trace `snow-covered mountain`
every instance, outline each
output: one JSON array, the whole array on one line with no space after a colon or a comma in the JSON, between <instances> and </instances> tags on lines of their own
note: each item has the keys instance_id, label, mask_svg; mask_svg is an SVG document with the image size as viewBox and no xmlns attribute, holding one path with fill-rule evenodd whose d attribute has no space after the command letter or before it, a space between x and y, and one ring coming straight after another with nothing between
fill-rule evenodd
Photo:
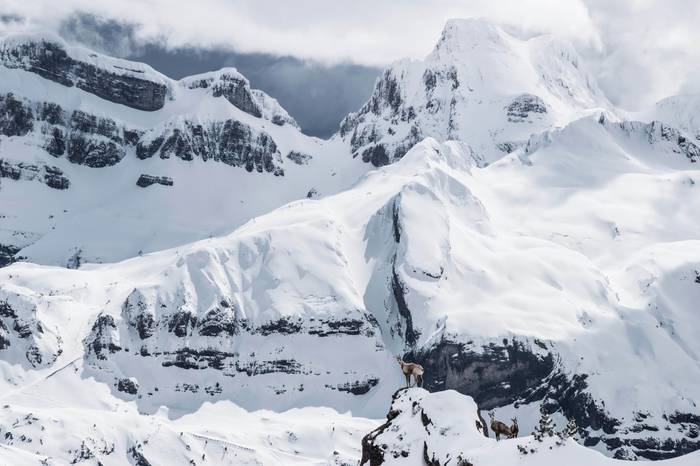
<instances>
[{"instance_id":1,"label":"snow-covered mountain","mask_svg":"<svg viewBox=\"0 0 700 466\"><path fill-rule=\"evenodd\" d=\"M372 446L387 464L453 464L460 454L467 464L610 464L615 461L571 443L529 456L518 451L531 437L496 444L475 432L476 406L505 420L518 416L522 436L533 430L542 407L561 428L572 418L581 428L581 443L620 459L664 459L700 450L700 351L697 303L700 299L699 146L693 134L692 103L678 96L656 106L643 121L626 121L596 86L572 48L549 36L520 41L482 20L449 21L435 50L424 62L399 62L384 72L367 104L344 120L340 133L327 142L304 136L287 113L232 69L172 81L147 67L72 48L54 39L9 38L0 49L3 96L0 123L2 225L8 258L27 258L0 269L0 454L22 464L49 457L58 464L82 460L105 464L189 464L354 464ZM395 359L398 354L425 366L425 389L395 392L404 382ZM668 463L686 466L697 460L697 453Z\"/></svg>"},{"instance_id":2,"label":"snow-covered mountain","mask_svg":"<svg viewBox=\"0 0 700 466\"><path fill-rule=\"evenodd\" d=\"M295 199L333 192L351 183L364 169L344 155L346 150L336 141L328 142L302 135L296 123L275 100L260 91L251 89L248 80L232 68L173 81L144 64L116 59L68 45L55 38L38 36L6 37L0 44L0 145L0 190L5 201L0 208L0 255L4 264L20 259L54 265L114 261L227 232L251 218Z\"/></svg>"},{"instance_id":3,"label":"snow-covered mountain","mask_svg":"<svg viewBox=\"0 0 700 466\"><path fill-rule=\"evenodd\" d=\"M381 75L368 102L357 112L349 115L341 124L340 136L349 141L353 155L376 166L381 166L399 159L415 144L426 137L432 137L440 141L459 140L469 144L471 157L483 165L499 158L525 143L531 134L561 126L591 112L612 107L570 44L552 36L538 36L528 40L515 38L484 19L454 19L447 23L434 50L423 61L401 60L388 67Z\"/></svg>"}]
</instances>

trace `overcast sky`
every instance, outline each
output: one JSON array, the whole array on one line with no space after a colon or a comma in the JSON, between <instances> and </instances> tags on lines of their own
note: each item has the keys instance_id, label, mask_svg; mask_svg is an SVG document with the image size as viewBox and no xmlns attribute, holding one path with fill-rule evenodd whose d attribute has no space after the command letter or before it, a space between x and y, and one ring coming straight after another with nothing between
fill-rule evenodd
<instances>
[{"instance_id":1,"label":"overcast sky","mask_svg":"<svg viewBox=\"0 0 700 466\"><path fill-rule=\"evenodd\" d=\"M381 67L401 57L423 58L432 48L447 18L456 17L487 17L520 37L550 32L571 40L613 103L633 111L668 95L684 92L700 92L700 29L700 0L354 0L350 3L330 0L205 0L178 2L171 0L60 0L0 0L0 35L29 30L53 31L69 39L111 54L145 61L174 78L225 66L237 66L255 86L276 96L309 133L326 135L333 131L342 115L358 108L368 95Z\"/></svg>"}]
</instances>

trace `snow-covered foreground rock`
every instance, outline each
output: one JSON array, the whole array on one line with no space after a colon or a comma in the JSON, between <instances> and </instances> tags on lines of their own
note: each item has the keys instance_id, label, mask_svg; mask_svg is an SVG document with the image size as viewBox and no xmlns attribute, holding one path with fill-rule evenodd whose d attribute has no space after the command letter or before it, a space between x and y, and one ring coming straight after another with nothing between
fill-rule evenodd
<instances>
[{"instance_id":1,"label":"snow-covered foreground rock","mask_svg":"<svg viewBox=\"0 0 700 466\"><path fill-rule=\"evenodd\" d=\"M496 440L492 434L487 439L478 428L477 406L471 398L452 391L446 391L430 394L424 390L416 388L397 392L387 416L387 421L364 438L361 465L442 466L450 465L461 466L560 465L584 466L621 465L626 462L611 459L580 445L572 438L545 437L543 441L539 441L526 433L519 438ZM684 457L671 460L649 463L643 461L635 464L651 464L667 466L688 466L697 464L700 459L700 453L694 453Z\"/></svg>"}]
</instances>

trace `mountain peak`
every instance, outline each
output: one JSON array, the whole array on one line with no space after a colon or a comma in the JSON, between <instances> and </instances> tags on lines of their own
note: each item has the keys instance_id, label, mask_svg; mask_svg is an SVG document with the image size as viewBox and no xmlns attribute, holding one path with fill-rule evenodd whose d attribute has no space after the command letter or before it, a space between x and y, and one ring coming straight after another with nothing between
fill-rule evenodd
<instances>
[{"instance_id":1,"label":"mountain peak","mask_svg":"<svg viewBox=\"0 0 700 466\"><path fill-rule=\"evenodd\" d=\"M493 23L483 19L451 19L446 24L439 40L432 52L422 61L400 61L393 64L382 74L368 102L357 113L349 115L341 125L341 137L349 135L352 153L375 165L390 163L403 156L409 148L424 137L432 137L439 141L456 140L469 144L480 163L490 163L524 144L531 134L562 126L593 111L613 108L585 67L572 45L548 34L525 40L512 36Z\"/></svg>"},{"instance_id":2,"label":"mountain peak","mask_svg":"<svg viewBox=\"0 0 700 466\"><path fill-rule=\"evenodd\" d=\"M511 37L499 27L493 23L483 18L454 18L447 21L442 31L441 36L433 51L433 54L441 52L455 53L485 46L490 47L505 47Z\"/></svg>"}]
</instances>

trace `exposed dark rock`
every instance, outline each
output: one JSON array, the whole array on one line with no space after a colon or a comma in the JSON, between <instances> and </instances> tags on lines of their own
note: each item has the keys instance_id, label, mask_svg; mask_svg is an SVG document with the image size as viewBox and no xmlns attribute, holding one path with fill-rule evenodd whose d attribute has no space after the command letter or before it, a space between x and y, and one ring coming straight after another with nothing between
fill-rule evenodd
<instances>
[{"instance_id":1,"label":"exposed dark rock","mask_svg":"<svg viewBox=\"0 0 700 466\"><path fill-rule=\"evenodd\" d=\"M5 325L1 319L0 321L0 350L3 350L9 348L11 344L9 329Z\"/></svg>"},{"instance_id":2,"label":"exposed dark rock","mask_svg":"<svg viewBox=\"0 0 700 466\"><path fill-rule=\"evenodd\" d=\"M676 129L658 121L652 121L648 127L648 139L651 144L658 140L668 141L675 145L674 152L685 155L692 164L700 161L700 147L683 135Z\"/></svg>"},{"instance_id":3,"label":"exposed dark rock","mask_svg":"<svg viewBox=\"0 0 700 466\"><path fill-rule=\"evenodd\" d=\"M414 347L421 333L413 327L411 310L409 309L404 296L406 291L396 271L395 266L392 266L392 271L391 286L394 298L399 314L403 320L403 334L407 347Z\"/></svg>"},{"instance_id":4,"label":"exposed dark rock","mask_svg":"<svg viewBox=\"0 0 700 466\"><path fill-rule=\"evenodd\" d=\"M70 181L63 175L63 171L57 168L57 167L45 165L44 167L44 181L46 185L52 188L62 190L68 189L70 186Z\"/></svg>"},{"instance_id":5,"label":"exposed dark rock","mask_svg":"<svg viewBox=\"0 0 700 466\"><path fill-rule=\"evenodd\" d=\"M274 333L283 334L292 334L299 333L302 328L301 321L292 319L288 317L284 317L277 320L266 323L261 325L255 329L255 333L259 333L266 336Z\"/></svg>"},{"instance_id":6,"label":"exposed dark rock","mask_svg":"<svg viewBox=\"0 0 700 466\"><path fill-rule=\"evenodd\" d=\"M139 159L144 159L149 158L156 154L163 144L165 137L160 135L150 140L146 141L142 140L138 141L136 148L136 154Z\"/></svg>"},{"instance_id":7,"label":"exposed dark rock","mask_svg":"<svg viewBox=\"0 0 700 466\"><path fill-rule=\"evenodd\" d=\"M0 351L13 347L13 353L4 355L0 357L13 364L18 363L22 364L26 361L34 368L46 367L52 364L62 352L62 341L59 335L51 331L46 331L38 317L37 303L34 297L13 291L10 291L0 287L0 293L3 297L0 301Z\"/></svg>"},{"instance_id":8,"label":"exposed dark rock","mask_svg":"<svg viewBox=\"0 0 700 466\"><path fill-rule=\"evenodd\" d=\"M8 244L0 244L0 268L11 264L24 258L16 254L22 249L20 247Z\"/></svg>"},{"instance_id":9,"label":"exposed dark rock","mask_svg":"<svg viewBox=\"0 0 700 466\"><path fill-rule=\"evenodd\" d=\"M298 165L307 165L312 158L312 156L301 152L292 150L288 153L286 157Z\"/></svg>"},{"instance_id":10,"label":"exposed dark rock","mask_svg":"<svg viewBox=\"0 0 700 466\"><path fill-rule=\"evenodd\" d=\"M134 466L152 466L150 462L146 458L139 450L136 446L133 446L128 449L128 455L132 458L134 462Z\"/></svg>"},{"instance_id":11,"label":"exposed dark rock","mask_svg":"<svg viewBox=\"0 0 700 466\"><path fill-rule=\"evenodd\" d=\"M159 184L165 186L173 186L173 182L172 178L165 176L157 176L145 174L141 174L139 178L136 183L139 187L145 188L154 184Z\"/></svg>"},{"instance_id":12,"label":"exposed dark rock","mask_svg":"<svg viewBox=\"0 0 700 466\"><path fill-rule=\"evenodd\" d=\"M362 395L367 393L375 386L379 383L379 378L369 378L361 381L360 380L353 382L334 386L326 385L327 388L331 388L338 391L351 393L354 395Z\"/></svg>"},{"instance_id":13,"label":"exposed dark rock","mask_svg":"<svg viewBox=\"0 0 700 466\"><path fill-rule=\"evenodd\" d=\"M191 81L187 86L191 88L210 88L214 97L224 97L232 104L241 110L256 117L262 117L261 110L252 93L248 80L236 72L231 72L223 71L218 75Z\"/></svg>"},{"instance_id":14,"label":"exposed dark rock","mask_svg":"<svg viewBox=\"0 0 700 466\"><path fill-rule=\"evenodd\" d=\"M132 395L136 395L138 392L138 383L133 380L129 378L123 378L118 380L117 385L117 389L118 391Z\"/></svg>"},{"instance_id":15,"label":"exposed dark rock","mask_svg":"<svg viewBox=\"0 0 700 466\"><path fill-rule=\"evenodd\" d=\"M470 349L466 344L443 340L431 347L408 353L404 358L421 363L425 367L424 384L425 388L431 391L450 389L472 396L482 409L488 409L513 403L530 395L554 369L553 355L537 356L522 343L515 340L511 342L505 340L502 345L491 344L477 351Z\"/></svg>"},{"instance_id":16,"label":"exposed dark rock","mask_svg":"<svg viewBox=\"0 0 700 466\"><path fill-rule=\"evenodd\" d=\"M22 136L32 131L33 127L34 118L32 110L24 101L16 99L12 93L4 95L0 95L0 134L7 136Z\"/></svg>"},{"instance_id":17,"label":"exposed dark rock","mask_svg":"<svg viewBox=\"0 0 700 466\"><path fill-rule=\"evenodd\" d=\"M606 434L611 435L615 434L620 422L608 415L604 407L587 392L587 374L576 374L571 377L556 371L548 380L546 384L530 394L525 400L528 401L546 398L554 404L550 412L560 409L568 419L574 419L579 427L586 429L601 430Z\"/></svg>"},{"instance_id":18,"label":"exposed dark rock","mask_svg":"<svg viewBox=\"0 0 700 466\"><path fill-rule=\"evenodd\" d=\"M6 301L0 301L0 317L17 318L17 314L16 313L10 304Z\"/></svg>"},{"instance_id":19,"label":"exposed dark rock","mask_svg":"<svg viewBox=\"0 0 700 466\"><path fill-rule=\"evenodd\" d=\"M521 147L524 143L510 142L502 142L495 145L500 150L505 153L510 153Z\"/></svg>"},{"instance_id":20,"label":"exposed dark rock","mask_svg":"<svg viewBox=\"0 0 700 466\"><path fill-rule=\"evenodd\" d=\"M390 164L390 159L388 154L384 145L379 144L370 147L366 149L362 152L362 160L365 162L370 162L373 166L378 167L384 166Z\"/></svg>"},{"instance_id":21,"label":"exposed dark rock","mask_svg":"<svg viewBox=\"0 0 700 466\"><path fill-rule=\"evenodd\" d=\"M16 180L38 181L54 189L62 190L70 188L70 181L67 177L63 176L63 171L54 166L46 165L39 165L23 162L0 159L0 177Z\"/></svg>"},{"instance_id":22,"label":"exposed dark rock","mask_svg":"<svg viewBox=\"0 0 700 466\"><path fill-rule=\"evenodd\" d=\"M26 322L19 318L14 319L13 329L19 338L29 338L32 334L32 330L29 322Z\"/></svg>"},{"instance_id":23,"label":"exposed dark rock","mask_svg":"<svg viewBox=\"0 0 700 466\"><path fill-rule=\"evenodd\" d=\"M169 318L168 325L168 331L174 334L178 337L184 337L190 334L190 331L196 327L197 321L197 317L188 311L178 311Z\"/></svg>"},{"instance_id":24,"label":"exposed dark rock","mask_svg":"<svg viewBox=\"0 0 700 466\"><path fill-rule=\"evenodd\" d=\"M116 323L112 316L107 314L100 314L93 325L91 332L86 341L86 346L90 352L94 354L97 359L102 360L106 360L109 354L117 352L122 349L115 338L118 331Z\"/></svg>"},{"instance_id":25,"label":"exposed dark rock","mask_svg":"<svg viewBox=\"0 0 700 466\"><path fill-rule=\"evenodd\" d=\"M102 167L116 164L124 157L125 151L122 127L109 118L100 117L78 110L69 115L57 104L48 102L33 103L25 99L18 99L10 93L0 97L0 133L9 136L23 136L34 130L42 135L42 146L49 154L58 157L68 154L68 160L74 163L95 167Z\"/></svg>"},{"instance_id":26,"label":"exposed dark rock","mask_svg":"<svg viewBox=\"0 0 700 466\"><path fill-rule=\"evenodd\" d=\"M144 159L159 153L161 158L169 158L173 156L186 160L192 160L196 156L205 161L211 159L225 163L232 166L243 167L248 171L267 172L277 175L285 174L280 166L280 154L276 144L269 134L255 129L237 120L226 120L224 121L213 121L203 124L186 121L179 127L172 127L159 134L141 140L137 146L137 157Z\"/></svg>"},{"instance_id":27,"label":"exposed dark rock","mask_svg":"<svg viewBox=\"0 0 700 466\"><path fill-rule=\"evenodd\" d=\"M74 111L70 120L71 131L68 137L67 146L68 159L74 163L81 164L96 168L115 165L125 156L125 149L121 135L122 131L113 120L94 116L81 111Z\"/></svg>"},{"instance_id":28,"label":"exposed dark rock","mask_svg":"<svg viewBox=\"0 0 700 466\"><path fill-rule=\"evenodd\" d=\"M217 307L207 312L204 317L200 320L198 327L199 334L205 336L216 336L225 335L232 336L238 333L238 327L234 311L228 307Z\"/></svg>"},{"instance_id":29,"label":"exposed dark rock","mask_svg":"<svg viewBox=\"0 0 700 466\"><path fill-rule=\"evenodd\" d=\"M196 350L188 348L182 348L173 353L168 353L164 355L167 358L161 363L163 367L168 367L173 366L185 369L199 369L212 368L220 370L232 364L236 354L221 351L206 349L208 350Z\"/></svg>"},{"instance_id":30,"label":"exposed dark rock","mask_svg":"<svg viewBox=\"0 0 700 466\"><path fill-rule=\"evenodd\" d=\"M269 360L261 362L254 361L246 364L240 364L237 360L236 365L236 370L239 372L245 372L248 376L272 373L278 373L297 374L302 373L302 366L296 360L283 359L278 360Z\"/></svg>"},{"instance_id":31,"label":"exposed dark rock","mask_svg":"<svg viewBox=\"0 0 700 466\"><path fill-rule=\"evenodd\" d=\"M508 120L512 122L523 122L530 118L532 114L542 114L547 113L547 107L543 100L539 97L531 94L522 94L516 98L505 108L507 112Z\"/></svg>"},{"instance_id":32,"label":"exposed dark rock","mask_svg":"<svg viewBox=\"0 0 700 466\"><path fill-rule=\"evenodd\" d=\"M17 68L38 74L44 78L69 87L75 86L106 100L141 110L154 111L163 107L168 89L165 84L134 76L142 71L125 69L115 65L107 65L103 68L71 58L62 43L40 39L32 41L20 42L0 49L0 63L9 68Z\"/></svg>"},{"instance_id":33,"label":"exposed dark rock","mask_svg":"<svg viewBox=\"0 0 700 466\"><path fill-rule=\"evenodd\" d=\"M386 69L378 81L369 102L365 105L369 107L373 113L378 114L388 107L394 114L398 113L403 102L399 80L393 74L392 69Z\"/></svg>"},{"instance_id":34,"label":"exposed dark rock","mask_svg":"<svg viewBox=\"0 0 700 466\"><path fill-rule=\"evenodd\" d=\"M315 326L307 330L309 334L323 337L336 334L353 335L359 335L367 323L363 321L354 319L346 319L348 320L326 321L321 322L319 326Z\"/></svg>"}]
</instances>

